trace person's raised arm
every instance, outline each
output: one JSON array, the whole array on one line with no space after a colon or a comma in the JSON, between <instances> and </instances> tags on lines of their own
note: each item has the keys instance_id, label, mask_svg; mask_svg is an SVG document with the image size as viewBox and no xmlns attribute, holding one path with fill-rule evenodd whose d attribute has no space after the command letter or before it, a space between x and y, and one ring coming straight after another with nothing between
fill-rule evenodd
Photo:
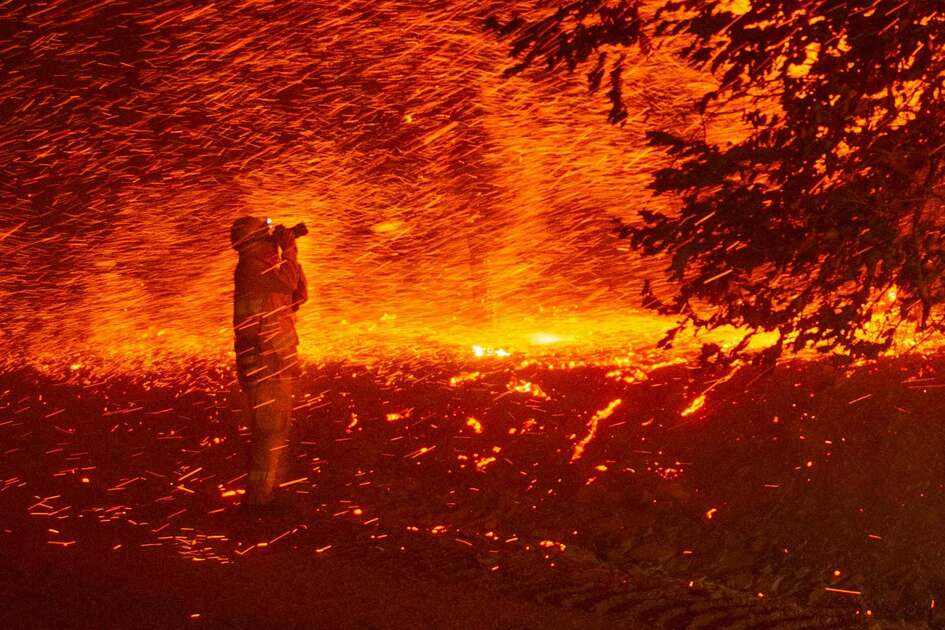
<instances>
[{"instance_id":1,"label":"person's raised arm","mask_svg":"<svg viewBox=\"0 0 945 630\"><path fill-rule=\"evenodd\" d=\"M290 231L286 230L277 241L281 252L281 256L277 264L264 271L263 276L274 291L293 293L304 279L302 271L297 259L298 253L294 235Z\"/></svg>"}]
</instances>

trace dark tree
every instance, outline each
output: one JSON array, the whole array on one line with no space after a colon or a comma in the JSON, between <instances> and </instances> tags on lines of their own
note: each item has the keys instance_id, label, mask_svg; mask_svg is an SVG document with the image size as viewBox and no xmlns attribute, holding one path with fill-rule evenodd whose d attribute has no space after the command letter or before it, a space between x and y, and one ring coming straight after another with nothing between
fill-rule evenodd
<instances>
[{"instance_id":1,"label":"dark tree","mask_svg":"<svg viewBox=\"0 0 945 630\"><path fill-rule=\"evenodd\" d=\"M489 26L512 41L512 55L520 60L511 73L539 63L551 68L587 66L590 88L597 89L606 73L611 79L612 122L622 119L621 50L672 44L690 65L713 75L718 87L693 104L695 115L704 116L709 129L722 109L741 112L741 127L728 139L712 141L702 132L687 138L660 128L647 134L673 161L650 182L653 193L677 198L677 212L642 211L640 222L622 228L637 250L648 256L664 256L675 291L668 299L648 295L647 304L664 314L679 314L681 324L706 329L732 324L754 333L776 330L779 340L766 356L808 348L870 357L889 347L902 324L934 333L945 329L945 226L943 168L945 153L945 15L939 0L812 1L792 0L754 0L737 3L708 0L663 1L638 5L627 1L583 0L563 6L541 20L492 21Z\"/></svg>"}]
</instances>

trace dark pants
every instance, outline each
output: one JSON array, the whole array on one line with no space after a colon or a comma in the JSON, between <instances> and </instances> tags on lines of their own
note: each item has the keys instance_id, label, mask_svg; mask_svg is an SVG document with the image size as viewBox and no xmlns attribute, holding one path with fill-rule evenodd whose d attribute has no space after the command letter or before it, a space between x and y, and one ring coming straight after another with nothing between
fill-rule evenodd
<instances>
[{"instance_id":1,"label":"dark pants","mask_svg":"<svg viewBox=\"0 0 945 630\"><path fill-rule=\"evenodd\" d=\"M246 494L246 502L252 505L265 504L272 500L274 491L280 481L291 425L293 379L270 379L244 389L250 414L251 441L248 456L248 476Z\"/></svg>"}]
</instances>

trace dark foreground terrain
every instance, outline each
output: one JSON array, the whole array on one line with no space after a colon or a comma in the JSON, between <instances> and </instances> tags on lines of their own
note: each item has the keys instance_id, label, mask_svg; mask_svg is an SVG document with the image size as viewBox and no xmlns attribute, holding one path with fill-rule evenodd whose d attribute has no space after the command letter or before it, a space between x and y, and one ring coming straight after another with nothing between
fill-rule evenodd
<instances>
[{"instance_id":1,"label":"dark foreground terrain","mask_svg":"<svg viewBox=\"0 0 945 630\"><path fill-rule=\"evenodd\" d=\"M532 360L514 356L309 366L298 387L296 435L283 491L292 509L264 519L239 512L245 427L228 371L205 365L108 378L78 364L60 373L23 368L0 374L0 626L13 628L194 627L716 628L943 627L945 588L945 437L942 430L945 363L936 358L909 358L850 369L800 362L764 374L746 369L717 384L678 364L660 366L630 358Z\"/></svg>"}]
</instances>

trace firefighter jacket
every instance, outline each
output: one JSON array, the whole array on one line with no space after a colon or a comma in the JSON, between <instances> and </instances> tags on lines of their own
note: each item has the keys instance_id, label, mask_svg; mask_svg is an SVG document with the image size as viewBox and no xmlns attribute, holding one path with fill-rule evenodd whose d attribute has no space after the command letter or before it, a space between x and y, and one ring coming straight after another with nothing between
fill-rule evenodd
<instances>
[{"instance_id":1,"label":"firefighter jacket","mask_svg":"<svg viewBox=\"0 0 945 630\"><path fill-rule=\"evenodd\" d=\"M241 250L234 276L234 308L233 317L237 371L240 383L244 388L256 386L270 379L290 379L298 374L297 348L298 340L295 325L295 312L300 304L307 299L306 279L298 262L295 247L286 250L280 258L275 247L267 242L260 242Z\"/></svg>"}]
</instances>

